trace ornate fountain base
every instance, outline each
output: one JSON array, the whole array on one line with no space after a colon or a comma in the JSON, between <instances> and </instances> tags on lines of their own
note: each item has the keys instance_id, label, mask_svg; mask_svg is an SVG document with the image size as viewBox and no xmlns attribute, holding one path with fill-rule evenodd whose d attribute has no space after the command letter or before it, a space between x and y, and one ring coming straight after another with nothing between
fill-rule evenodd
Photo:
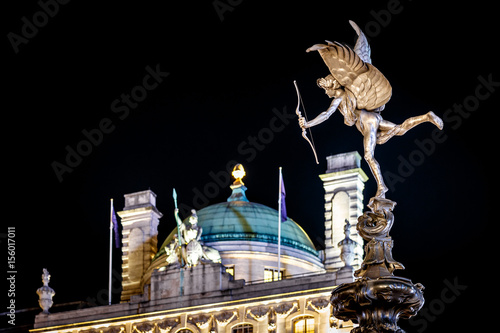
<instances>
[{"instance_id":1,"label":"ornate fountain base","mask_svg":"<svg viewBox=\"0 0 500 333\"><path fill-rule=\"evenodd\" d=\"M372 198L368 207L372 210L365 213L358 218L357 230L366 242L365 248L365 256L360 269L356 271L354 275L359 278L356 282L339 285L332 293L331 300L333 314L337 319L350 320L360 325L350 332L355 333L373 333L404 332L397 324L399 318L407 319L417 314L424 303L423 291L424 287L419 283L413 284L409 279L393 276L393 271L397 269L404 269L403 265L393 259L392 254L393 242L389 234L394 221L393 209L396 203L384 198Z\"/></svg>"},{"instance_id":2,"label":"ornate fountain base","mask_svg":"<svg viewBox=\"0 0 500 333\"><path fill-rule=\"evenodd\" d=\"M387 276L374 279L361 279L352 283L343 284L338 287L332 292L331 301L334 316L345 321L349 320L359 324L359 327L353 329L351 333L368 333L405 332L396 324L399 318L407 319L416 314L424 304L423 287L420 283L414 284L409 280L401 277Z\"/></svg>"}]
</instances>

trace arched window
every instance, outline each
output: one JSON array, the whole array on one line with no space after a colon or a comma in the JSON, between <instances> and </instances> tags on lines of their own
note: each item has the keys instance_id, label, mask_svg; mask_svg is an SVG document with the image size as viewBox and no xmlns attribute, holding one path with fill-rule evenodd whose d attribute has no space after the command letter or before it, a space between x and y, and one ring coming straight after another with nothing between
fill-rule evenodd
<instances>
[{"instance_id":1,"label":"arched window","mask_svg":"<svg viewBox=\"0 0 500 333\"><path fill-rule=\"evenodd\" d=\"M293 322L293 333L314 333L314 317L312 316L305 316L297 318Z\"/></svg>"},{"instance_id":2,"label":"arched window","mask_svg":"<svg viewBox=\"0 0 500 333\"><path fill-rule=\"evenodd\" d=\"M233 327L232 329L232 333L253 333L253 325L245 323L246 324L241 324Z\"/></svg>"}]
</instances>

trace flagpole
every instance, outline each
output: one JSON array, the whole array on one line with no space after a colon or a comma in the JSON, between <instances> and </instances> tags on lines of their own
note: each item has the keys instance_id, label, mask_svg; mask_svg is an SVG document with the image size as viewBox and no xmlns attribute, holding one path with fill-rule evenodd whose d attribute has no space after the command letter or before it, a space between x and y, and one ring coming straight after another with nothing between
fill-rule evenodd
<instances>
[{"instance_id":1,"label":"flagpole","mask_svg":"<svg viewBox=\"0 0 500 333\"><path fill-rule=\"evenodd\" d=\"M112 252L113 232L113 200L111 197L110 202L110 232L109 253L109 274L108 295L108 304L111 305L112 301L112 296L111 292L112 286Z\"/></svg>"},{"instance_id":2,"label":"flagpole","mask_svg":"<svg viewBox=\"0 0 500 333\"><path fill-rule=\"evenodd\" d=\"M281 226L282 220L281 222L282 202L282 187L281 189L282 183L282 167L279 167L279 198L278 205L279 203L278 214L278 279L279 281L280 273L280 268L281 262L280 264L281 250Z\"/></svg>"},{"instance_id":3,"label":"flagpole","mask_svg":"<svg viewBox=\"0 0 500 333\"><path fill-rule=\"evenodd\" d=\"M183 296L183 279L184 281L183 266L182 250L181 237L181 226L177 218L178 217L178 213L177 212L174 216L177 224L178 240L178 248L180 252L180 284L179 282L180 290L180 296ZM173 196L175 208L176 210L178 209L177 200L177 193L174 187L173 190Z\"/></svg>"}]
</instances>

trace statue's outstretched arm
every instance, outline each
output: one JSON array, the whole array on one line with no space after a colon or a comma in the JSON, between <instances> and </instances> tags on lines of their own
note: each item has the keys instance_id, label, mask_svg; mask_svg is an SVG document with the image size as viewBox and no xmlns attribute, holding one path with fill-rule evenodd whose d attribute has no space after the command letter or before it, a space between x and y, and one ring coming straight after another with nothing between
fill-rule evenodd
<instances>
[{"instance_id":1,"label":"statue's outstretched arm","mask_svg":"<svg viewBox=\"0 0 500 333\"><path fill-rule=\"evenodd\" d=\"M342 97L338 97L340 98L335 98L332 102L329 108L325 111L321 113L315 118L313 120L307 121L306 122L304 118L303 124L301 124L301 127L306 128L312 127L322 123L323 122L329 119L329 118L336 110L342 101Z\"/></svg>"},{"instance_id":2,"label":"statue's outstretched arm","mask_svg":"<svg viewBox=\"0 0 500 333\"><path fill-rule=\"evenodd\" d=\"M183 244L185 241L186 237L185 233L186 229L185 225L182 221L179 216L179 211L177 208L174 210L174 214L175 218L179 231L179 235L181 239L179 241L180 244Z\"/></svg>"},{"instance_id":3,"label":"statue's outstretched arm","mask_svg":"<svg viewBox=\"0 0 500 333\"><path fill-rule=\"evenodd\" d=\"M174 215L176 222L178 226L182 225L183 223L179 216L179 209L176 208L174 211Z\"/></svg>"}]
</instances>

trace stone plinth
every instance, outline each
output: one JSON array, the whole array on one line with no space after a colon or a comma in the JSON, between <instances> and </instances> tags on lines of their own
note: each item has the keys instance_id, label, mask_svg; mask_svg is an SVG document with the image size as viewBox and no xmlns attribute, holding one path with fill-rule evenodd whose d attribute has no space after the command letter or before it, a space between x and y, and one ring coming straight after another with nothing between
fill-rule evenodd
<instances>
[{"instance_id":1,"label":"stone plinth","mask_svg":"<svg viewBox=\"0 0 500 333\"><path fill-rule=\"evenodd\" d=\"M207 263L188 268L179 268L175 264L168 266L166 270L153 272L151 279L151 300L179 296L184 296L196 294L203 294L215 291L222 291L230 289L239 288L243 287L245 280L233 280L231 275L225 271L225 267L219 263Z\"/></svg>"}]
</instances>

